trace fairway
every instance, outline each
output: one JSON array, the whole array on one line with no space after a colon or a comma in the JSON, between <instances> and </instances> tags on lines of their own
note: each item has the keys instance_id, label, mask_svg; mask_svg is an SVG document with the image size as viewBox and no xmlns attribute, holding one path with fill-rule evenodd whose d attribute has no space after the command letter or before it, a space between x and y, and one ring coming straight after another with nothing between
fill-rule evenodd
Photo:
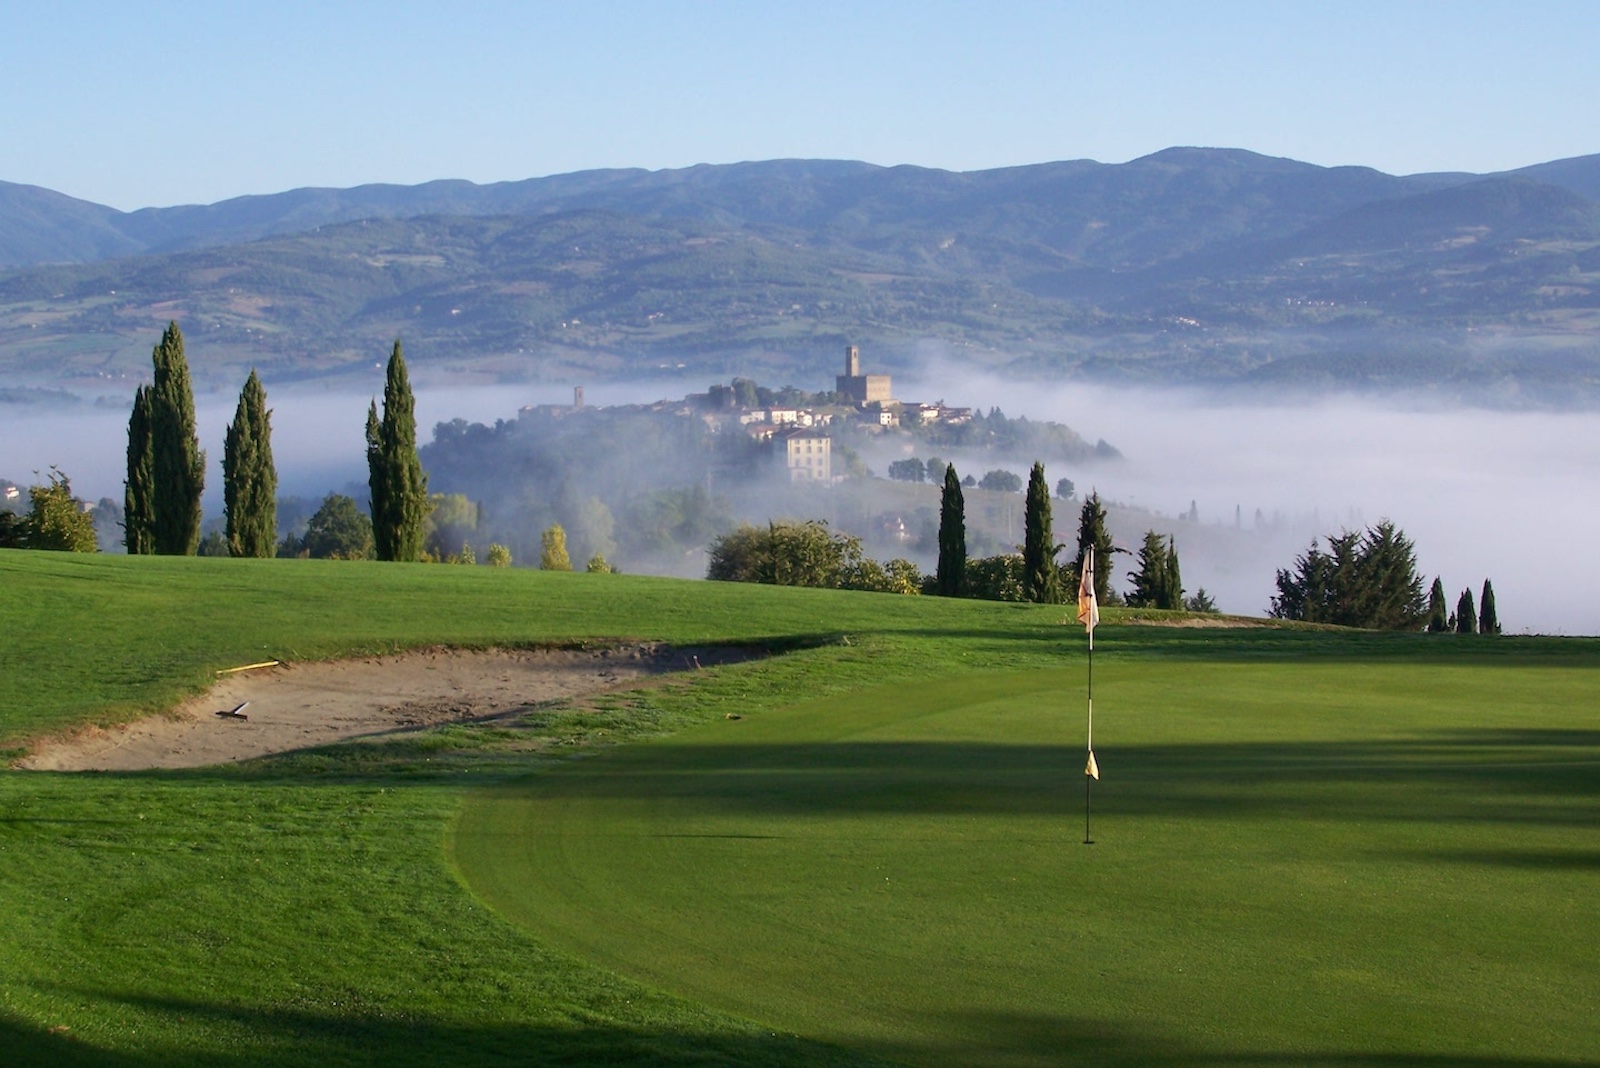
<instances>
[{"instance_id":1,"label":"fairway","mask_svg":"<svg viewBox=\"0 0 1600 1068\"><path fill-rule=\"evenodd\" d=\"M1188 657L1110 660L1095 673L1100 769L1093 847L1083 845L1083 664L886 684L704 725L469 795L455 830L455 855L473 890L532 934L625 976L804 1036L927 1064L1558 1064L1600 1062L1599 849L1594 818L1600 794L1600 674L1592 666L1377 660L1208 660Z\"/></svg>"}]
</instances>

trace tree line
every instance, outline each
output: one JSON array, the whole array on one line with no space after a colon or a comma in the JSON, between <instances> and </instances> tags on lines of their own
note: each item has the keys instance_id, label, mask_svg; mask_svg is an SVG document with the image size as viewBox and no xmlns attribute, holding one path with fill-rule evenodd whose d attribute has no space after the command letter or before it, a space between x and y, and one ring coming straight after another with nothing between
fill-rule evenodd
<instances>
[{"instance_id":1,"label":"tree line","mask_svg":"<svg viewBox=\"0 0 1600 1068\"><path fill-rule=\"evenodd\" d=\"M964 491L974 480L960 476L954 464L935 459L915 462L924 477L933 468L942 480L936 569L932 575L921 576L913 562L898 559L882 564L861 557L859 539L826 531L825 526L811 521L770 523L766 530L745 526L712 542L708 579L870 590L1056 604L1075 597L1084 556L1092 545L1099 560L1110 561L1117 552L1106 526L1106 510L1096 492L1080 508L1077 544L1070 560L1059 559L1066 545L1055 543L1051 496L1042 462L1033 463L1026 489L1024 541L1015 553L971 559L967 550ZM1151 548L1160 537L1151 532L1138 569L1129 575L1135 583L1126 603L1137 606L1214 612L1217 608L1203 589L1185 600L1174 543L1169 539L1156 551ZM1096 595L1104 603L1121 603L1110 587L1111 567L1103 566L1095 574ZM1056 486L1058 496L1071 498L1075 487L1064 478Z\"/></svg>"},{"instance_id":2,"label":"tree line","mask_svg":"<svg viewBox=\"0 0 1600 1068\"><path fill-rule=\"evenodd\" d=\"M1414 543L1390 520L1384 519L1363 531L1344 531L1328 537L1326 552L1316 538L1290 569L1278 569L1269 612L1272 617L1372 629L1494 634L1501 633L1492 584L1486 577L1481 590L1481 615L1475 608L1471 588L1462 591L1455 612L1448 612L1442 579L1436 577L1426 598L1417 568Z\"/></svg>"}]
</instances>

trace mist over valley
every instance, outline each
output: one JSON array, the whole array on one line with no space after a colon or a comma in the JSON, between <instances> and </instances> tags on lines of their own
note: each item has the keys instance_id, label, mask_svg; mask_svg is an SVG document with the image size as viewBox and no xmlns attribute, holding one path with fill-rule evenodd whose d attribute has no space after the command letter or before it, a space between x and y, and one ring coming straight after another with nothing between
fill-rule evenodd
<instances>
[{"instance_id":1,"label":"mist over valley","mask_svg":"<svg viewBox=\"0 0 1600 1068\"><path fill-rule=\"evenodd\" d=\"M517 469L509 443L499 464L466 464L434 442L439 424L482 435L530 424L521 407L570 408L573 388L417 383L419 440L433 493L464 494L483 507L482 531L463 534L482 552L492 528L498 540L516 540L517 563L536 563L539 528L552 521L567 525L575 556L600 551L624 570L701 577L709 539L737 522L816 517L863 538L869 556L909 558L931 571L939 488L885 479L890 462L938 456L974 478L999 468L1024 476L1033 459L1045 460L1048 483L1071 479L1077 499L1052 501L1058 541L1075 539L1078 503L1093 490L1110 506L1110 526L1117 545L1132 550L1148 528L1173 535L1189 591L1203 586L1226 612L1261 616L1273 592L1273 578L1316 538L1391 518L1416 542L1420 573L1442 576L1449 596L1493 579L1508 632L1600 633L1600 615L1578 591L1600 585L1600 567L1573 555L1556 568L1547 547L1590 537L1600 526L1591 488L1600 457L1600 413L1517 412L1440 406L1423 397L1336 396L1316 403L1241 403L1232 395L1190 390L1133 390L1047 382L1019 383L945 362L895 382L895 393L1069 426L1085 444L1104 440L1120 458L1046 456L933 446L889 435L858 441L859 459L874 476L829 486L795 486L753 452L743 474L708 462L701 442L598 437L567 467ZM363 414L381 385L374 370L368 393L303 385L268 389L281 494L313 507L328 492L344 492L366 505ZM0 427L0 476L26 486L34 471L60 466L84 500L122 499L127 413L107 401L44 410L10 405ZM1022 494L967 489L971 553L1011 552L1021 540ZM589 408L674 402L713 383L673 377L584 383ZM197 397L198 432L209 457L205 513L212 524L221 518L220 442L236 398L215 392ZM680 524L680 543L655 545L641 531L648 523ZM1125 590L1132 558L1118 556L1114 586Z\"/></svg>"}]
</instances>

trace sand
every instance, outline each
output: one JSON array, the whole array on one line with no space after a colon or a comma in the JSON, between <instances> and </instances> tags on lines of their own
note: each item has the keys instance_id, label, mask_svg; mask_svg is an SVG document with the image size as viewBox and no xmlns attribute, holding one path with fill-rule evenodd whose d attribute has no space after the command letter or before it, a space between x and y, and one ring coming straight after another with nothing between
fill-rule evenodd
<instances>
[{"instance_id":1,"label":"sand","mask_svg":"<svg viewBox=\"0 0 1600 1068\"><path fill-rule=\"evenodd\" d=\"M748 658L749 652L735 649L677 649L648 643L588 650L429 650L358 660L291 664L223 676L210 691L168 712L109 729L91 728L35 744L17 768L55 771L120 771L211 766L361 737L514 714L537 703L630 687L640 678ZM216 715L245 703L240 719Z\"/></svg>"}]
</instances>

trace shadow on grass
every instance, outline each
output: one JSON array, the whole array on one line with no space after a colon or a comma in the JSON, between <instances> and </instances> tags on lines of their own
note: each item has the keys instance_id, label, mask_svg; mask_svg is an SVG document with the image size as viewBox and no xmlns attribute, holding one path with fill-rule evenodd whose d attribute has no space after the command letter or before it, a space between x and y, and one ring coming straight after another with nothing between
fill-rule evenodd
<instances>
[{"instance_id":1,"label":"shadow on grass","mask_svg":"<svg viewBox=\"0 0 1600 1068\"><path fill-rule=\"evenodd\" d=\"M585 1025L555 1026L498 1021L473 1024L456 1021L398 1020L358 1015L336 1016L286 1009L257 1009L175 1000L119 999L156 1014L206 1022L209 1041L181 1044L138 1043L135 1049L102 1049L73 1037L69 1031L38 1028L0 1013L0 1042L5 1064L19 1068L176 1068L180 1066L355 1066L452 1065L662 1066L669 1068L770 1065L780 1068L868 1068L886 1063L874 1057L771 1032L741 1034ZM219 1039L217 1025L231 1035Z\"/></svg>"},{"instance_id":2,"label":"shadow on grass","mask_svg":"<svg viewBox=\"0 0 1600 1068\"><path fill-rule=\"evenodd\" d=\"M48 1030L0 1013L0 1041L8 1065L80 1068L149 1068L175 1066L350 1066L449 1065L658 1066L665 1068L769 1066L776 1068L865 1068L893 1064L1187 1068L1278 1065L1299 1068L1593 1068L1595 1062L1524 1057L1393 1052L1202 1051L1178 1049L1095 1022L1062 1017L973 1014L961 1021L956 1038L932 1044L877 1043L858 1051L761 1031L732 1034L683 1029L420 1020L240 1007L172 999L116 998L142 1011L210 1024L208 1044L142 1044L135 1050L96 1049L62 1029Z\"/></svg>"},{"instance_id":3,"label":"shadow on grass","mask_svg":"<svg viewBox=\"0 0 1600 1068\"><path fill-rule=\"evenodd\" d=\"M1191 818L1297 818L1350 821L1453 821L1560 827L1589 825L1600 796L1600 731L1462 730L1422 738L1372 742L1204 743L1107 749L1098 754L1104 778L1095 790L1096 814ZM601 774L577 769L501 785L500 790L666 802L705 813L827 816L853 814L1069 816L1081 812L1082 748L961 742L823 742L817 743L677 746L618 752Z\"/></svg>"},{"instance_id":4,"label":"shadow on grass","mask_svg":"<svg viewBox=\"0 0 1600 1068\"><path fill-rule=\"evenodd\" d=\"M1207 627L1104 623L1096 630L1096 658L1138 658L1196 660L1251 660L1300 659L1408 661L1423 664L1524 664L1541 667L1600 667L1600 639L1501 635L1493 636L1371 631L1342 628L1302 630L1267 624L1257 627ZM1029 625L959 628L885 626L873 634L928 640L955 640L999 648L1009 645L1058 647L1064 656L1081 659L1087 652L1083 629L1075 620L1075 606L1061 606L1061 620L1033 619Z\"/></svg>"}]
</instances>

